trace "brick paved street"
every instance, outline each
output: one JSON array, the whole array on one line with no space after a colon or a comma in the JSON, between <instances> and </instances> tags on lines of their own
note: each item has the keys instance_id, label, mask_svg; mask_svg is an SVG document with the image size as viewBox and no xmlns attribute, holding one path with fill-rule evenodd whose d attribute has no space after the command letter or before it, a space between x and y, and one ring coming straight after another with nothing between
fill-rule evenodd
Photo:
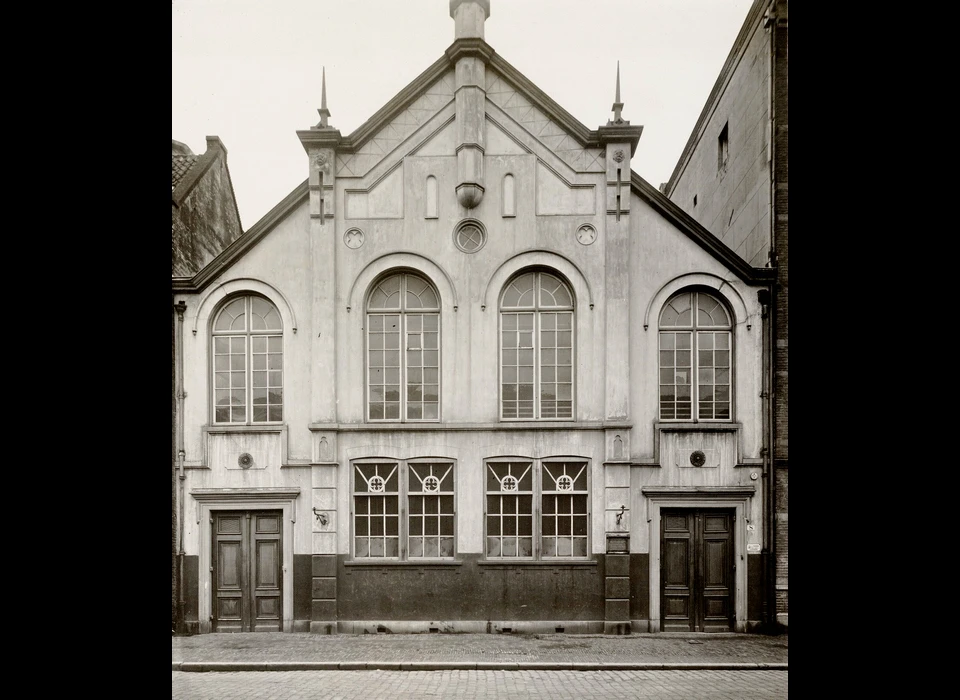
<instances>
[{"instance_id":1,"label":"brick paved street","mask_svg":"<svg viewBox=\"0 0 960 700\"><path fill-rule=\"evenodd\" d=\"M779 670L663 671L476 671L332 671L172 673L172 700L313 700L320 699L355 700L445 698L468 700L476 698L547 698L551 700L610 700L614 698L656 698L660 700L779 700L787 698L788 672Z\"/></svg>"}]
</instances>

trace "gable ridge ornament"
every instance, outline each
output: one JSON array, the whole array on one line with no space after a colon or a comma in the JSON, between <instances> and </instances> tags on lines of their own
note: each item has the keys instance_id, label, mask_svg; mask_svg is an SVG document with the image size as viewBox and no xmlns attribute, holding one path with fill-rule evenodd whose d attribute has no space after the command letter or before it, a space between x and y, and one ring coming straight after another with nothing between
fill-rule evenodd
<instances>
[{"instance_id":1,"label":"gable ridge ornament","mask_svg":"<svg viewBox=\"0 0 960 700\"><path fill-rule=\"evenodd\" d=\"M629 125L629 120L624 120L621 115L624 105L621 101L620 92L620 82L619 59L617 62L616 83L615 100L612 106L613 116L613 120L608 121L608 125Z\"/></svg>"},{"instance_id":2,"label":"gable ridge ornament","mask_svg":"<svg viewBox=\"0 0 960 700\"><path fill-rule=\"evenodd\" d=\"M318 110L321 120L317 127L322 128L329 128L328 119L331 114L327 106L325 76L325 67L322 68L322 85L321 106Z\"/></svg>"}]
</instances>

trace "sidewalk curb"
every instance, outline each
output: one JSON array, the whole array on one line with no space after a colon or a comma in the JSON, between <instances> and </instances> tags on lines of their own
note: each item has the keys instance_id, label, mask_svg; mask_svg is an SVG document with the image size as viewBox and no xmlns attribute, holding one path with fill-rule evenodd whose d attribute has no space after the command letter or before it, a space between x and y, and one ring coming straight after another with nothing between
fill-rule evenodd
<instances>
[{"instance_id":1,"label":"sidewalk curb","mask_svg":"<svg viewBox=\"0 0 960 700\"><path fill-rule=\"evenodd\" d=\"M445 670L559 670L592 671L627 670L637 671L690 670L788 670L788 663L734 663L728 662L706 663L636 662L463 662L455 661L411 662L386 661L350 662L310 662L295 661L291 662L172 662L172 672L250 672L273 671L335 671L358 670L424 671Z\"/></svg>"}]
</instances>

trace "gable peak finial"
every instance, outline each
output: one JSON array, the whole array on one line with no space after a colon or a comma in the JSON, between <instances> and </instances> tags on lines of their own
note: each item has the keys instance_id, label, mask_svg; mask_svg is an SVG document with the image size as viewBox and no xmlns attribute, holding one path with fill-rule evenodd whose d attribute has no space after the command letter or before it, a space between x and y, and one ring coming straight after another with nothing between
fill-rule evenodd
<instances>
[{"instance_id":1,"label":"gable peak finial","mask_svg":"<svg viewBox=\"0 0 960 700\"><path fill-rule=\"evenodd\" d=\"M321 106L318 110L321 120L318 126L324 128L328 127L328 118L331 114L327 107L325 76L325 67L322 68L322 87Z\"/></svg>"},{"instance_id":2,"label":"gable peak finial","mask_svg":"<svg viewBox=\"0 0 960 700\"><path fill-rule=\"evenodd\" d=\"M613 120L609 121L608 124L629 124L629 121L624 120L621 115L622 110L624 105L621 101L620 90L620 79L619 60L617 61L616 82L615 101L612 106L613 114Z\"/></svg>"},{"instance_id":3,"label":"gable peak finial","mask_svg":"<svg viewBox=\"0 0 960 700\"><path fill-rule=\"evenodd\" d=\"M449 0L450 15L455 21L455 39L472 38L484 39L484 22L490 15L490 0Z\"/></svg>"}]
</instances>

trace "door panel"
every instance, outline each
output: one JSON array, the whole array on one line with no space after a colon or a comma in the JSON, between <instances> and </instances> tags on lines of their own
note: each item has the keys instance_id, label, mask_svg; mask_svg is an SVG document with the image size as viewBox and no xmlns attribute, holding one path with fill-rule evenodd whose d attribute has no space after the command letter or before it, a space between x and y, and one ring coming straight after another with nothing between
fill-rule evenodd
<instances>
[{"instance_id":1,"label":"door panel","mask_svg":"<svg viewBox=\"0 0 960 700\"><path fill-rule=\"evenodd\" d=\"M281 536L280 531L280 517L272 514L268 515L260 514L254 516L254 545L256 553L254 575L255 585L253 591L255 616L254 623L254 631L278 631L280 627L281 582L280 561Z\"/></svg>"},{"instance_id":2,"label":"door panel","mask_svg":"<svg viewBox=\"0 0 960 700\"><path fill-rule=\"evenodd\" d=\"M217 632L276 631L281 629L282 564L281 515L274 512L213 512L212 570L214 583L213 630Z\"/></svg>"},{"instance_id":3,"label":"door panel","mask_svg":"<svg viewBox=\"0 0 960 700\"><path fill-rule=\"evenodd\" d=\"M733 511L694 509L663 510L661 518L661 588L662 630L667 631L728 631L732 628L734 555L733 548Z\"/></svg>"},{"instance_id":4,"label":"door panel","mask_svg":"<svg viewBox=\"0 0 960 700\"><path fill-rule=\"evenodd\" d=\"M663 631L685 631L689 629L693 615L691 596L693 575L692 558L690 550L692 535L687 515L663 515L663 534L661 546L661 557L662 567L661 578L662 588L661 601L663 625Z\"/></svg>"}]
</instances>

